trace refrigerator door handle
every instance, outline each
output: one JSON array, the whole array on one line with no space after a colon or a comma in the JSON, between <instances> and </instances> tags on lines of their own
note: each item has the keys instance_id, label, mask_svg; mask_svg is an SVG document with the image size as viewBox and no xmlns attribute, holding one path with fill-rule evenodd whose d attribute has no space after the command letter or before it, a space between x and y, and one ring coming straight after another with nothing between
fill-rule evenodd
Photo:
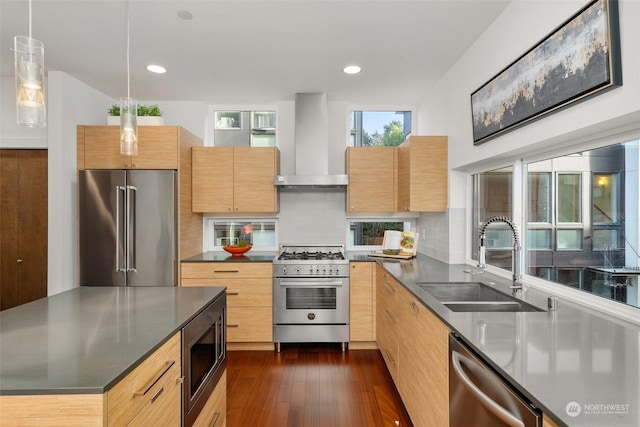
<instances>
[{"instance_id":1,"label":"refrigerator door handle","mask_svg":"<svg viewBox=\"0 0 640 427\"><path fill-rule=\"evenodd\" d=\"M136 265L136 220L137 214L136 210L137 186L127 185L127 231L126 231L128 243L127 248L127 259L126 272L137 272Z\"/></svg>"},{"instance_id":2,"label":"refrigerator door handle","mask_svg":"<svg viewBox=\"0 0 640 427\"><path fill-rule=\"evenodd\" d=\"M116 196L116 233L115 256L115 268L116 272L123 272L127 269L121 265L120 258L120 220L121 216L120 201L120 191L124 195L125 190L125 186L115 186Z\"/></svg>"}]
</instances>

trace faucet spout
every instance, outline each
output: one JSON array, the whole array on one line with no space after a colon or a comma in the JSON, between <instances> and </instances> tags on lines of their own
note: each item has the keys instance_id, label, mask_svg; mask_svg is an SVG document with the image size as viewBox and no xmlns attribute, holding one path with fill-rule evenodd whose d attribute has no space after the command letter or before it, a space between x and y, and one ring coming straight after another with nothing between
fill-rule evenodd
<instances>
[{"instance_id":1,"label":"faucet spout","mask_svg":"<svg viewBox=\"0 0 640 427\"><path fill-rule=\"evenodd\" d=\"M479 257L478 268L482 269L486 268L485 236L487 227L491 224L497 222L506 223L511 229L513 237L512 262L512 284L510 288L515 290L522 289L520 266L520 254L521 248L519 234L516 225L508 217L502 216L496 216L488 219L481 227L479 234Z\"/></svg>"}]
</instances>

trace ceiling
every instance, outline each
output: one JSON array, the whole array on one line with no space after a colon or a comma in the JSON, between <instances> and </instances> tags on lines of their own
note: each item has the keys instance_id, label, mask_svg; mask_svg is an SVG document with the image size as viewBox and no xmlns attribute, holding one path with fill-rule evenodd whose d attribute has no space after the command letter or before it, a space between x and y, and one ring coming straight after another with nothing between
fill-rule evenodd
<instances>
[{"instance_id":1,"label":"ceiling","mask_svg":"<svg viewBox=\"0 0 640 427\"><path fill-rule=\"evenodd\" d=\"M206 1L130 0L128 4L130 21L130 74L131 96L141 100L203 101L214 104L261 104L293 99L298 92L327 92L330 99L369 105L415 105L429 88L442 76L506 7L511 0L296 0L282 1L260 0L210 0ZM126 34L127 2L123 0L84 0L80 1L32 0L32 36L45 44L45 69L62 71L115 98L126 96ZM0 70L2 76L13 76L13 36L28 35L28 0L0 0ZM149 63L160 64L167 68L167 74L157 75L144 70ZM341 70L348 64L359 64L363 71L356 75L346 75ZM178 11L189 11L194 18L185 21L177 16Z\"/></svg>"}]
</instances>

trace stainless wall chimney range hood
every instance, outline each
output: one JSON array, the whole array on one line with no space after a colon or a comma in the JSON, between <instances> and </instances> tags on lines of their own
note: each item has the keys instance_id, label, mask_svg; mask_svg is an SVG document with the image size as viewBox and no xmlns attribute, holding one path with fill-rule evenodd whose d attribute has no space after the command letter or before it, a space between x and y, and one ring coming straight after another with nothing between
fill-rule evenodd
<instances>
[{"instance_id":1,"label":"stainless wall chimney range hood","mask_svg":"<svg viewBox=\"0 0 640 427\"><path fill-rule=\"evenodd\" d=\"M294 143L295 157L295 175L279 175L274 178L274 184L282 188L334 188L345 187L348 183L348 175L329 175L328 170L329 148L328 105L326 93L298 93L295 99L295 139Z\"/></svg>"}]
</instances>

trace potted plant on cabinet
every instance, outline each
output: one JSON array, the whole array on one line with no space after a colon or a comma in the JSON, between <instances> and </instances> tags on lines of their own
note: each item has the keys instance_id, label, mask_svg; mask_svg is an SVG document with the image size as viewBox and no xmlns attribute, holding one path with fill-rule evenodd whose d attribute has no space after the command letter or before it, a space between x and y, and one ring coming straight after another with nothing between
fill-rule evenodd
<instances>
[{"instance_id":1,"label":"potted plant on cabinet","mask_svg":"<svg viewBox=\"0 0 640 427\"><path fill-rule=\"evenodd\" d=\"M162 113L157 103L149 106L145 105L138 105L137 114L137 121L138 125L164 125L164 119L161 117ZM120 105L114 103L108 110L107 125L120 125Z\"/></svg>"}]
</instances>

